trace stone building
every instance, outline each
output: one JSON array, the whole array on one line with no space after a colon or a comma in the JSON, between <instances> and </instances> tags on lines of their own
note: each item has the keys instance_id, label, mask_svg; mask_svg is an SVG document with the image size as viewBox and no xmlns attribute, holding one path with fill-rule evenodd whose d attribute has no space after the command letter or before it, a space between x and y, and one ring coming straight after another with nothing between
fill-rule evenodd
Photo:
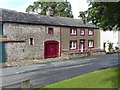
<instances>
[{"instance_id":1,"label":"stone building","mask_svg":"<svg viewBox=\"0 0 120 90\"><path fill-rule=\"evenodd\" d=\"M39 60L45 58L50 58L59 57L66 52L85 52L86 50L98 48L100 47L100 32L98 27L95 27L95 26L88 23L87 24L83 24L82 20L78 19L68 18L62 17L44 16L29 14L18 12L11 10L4 9L0 9L0 62L10 61L29 60Z\"/></svg>"}]
</instances>

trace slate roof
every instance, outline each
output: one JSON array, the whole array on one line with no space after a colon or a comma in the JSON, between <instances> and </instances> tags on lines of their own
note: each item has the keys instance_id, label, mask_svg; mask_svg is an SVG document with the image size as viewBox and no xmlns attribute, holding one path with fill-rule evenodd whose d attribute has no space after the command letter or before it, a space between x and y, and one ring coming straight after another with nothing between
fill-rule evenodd
<instances>
[{"instance_id":1,"label":"slate roof","mask_svg":"<svg viewBox=\"0 0 120 90\"><path fill-rule=\"evenodd\" d=\"M86 24L85 25L81 19L77 19L62 17L56 16L54 17L38 15L34 14L30 14L19 12L12 10L4 9L0 8L0 22L5 22L22 23L33 24L48 25L66 26L70 27L68 26L77 27L82 27L95 28L99 28L94 25L88 23Z\"/></svg>"}]
</instances>

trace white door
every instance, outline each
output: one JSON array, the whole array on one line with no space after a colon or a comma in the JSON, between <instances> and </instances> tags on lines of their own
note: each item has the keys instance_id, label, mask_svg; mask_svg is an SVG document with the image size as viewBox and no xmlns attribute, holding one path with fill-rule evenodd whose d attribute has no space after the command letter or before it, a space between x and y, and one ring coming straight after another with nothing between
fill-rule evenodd
<instances>
[{"instance_id":1,"label":"white door","mask_svg":"<svg viewBox=\"0 0 120 90\"><path fill-rule=\"evenodd\" d=\"M84 48L84 47L83 43L80 43L80 51L83 52Z\"/></svg>"}]
</instances>

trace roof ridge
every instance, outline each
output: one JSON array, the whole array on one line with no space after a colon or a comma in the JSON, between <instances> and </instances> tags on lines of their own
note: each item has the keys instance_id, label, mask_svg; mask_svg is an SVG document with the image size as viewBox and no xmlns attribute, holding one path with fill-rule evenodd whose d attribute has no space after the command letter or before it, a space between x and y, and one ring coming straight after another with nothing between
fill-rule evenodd
<instances>
[{"instance_id":1,"label":"roof ridge","mask_svg":"<svg viewBox=\"0 0 120 90\"><path fill-rule=\"evenodd\" d=\"M18 12L14 10L12 10L0 8L0 10L3 10L2 13L3 11L2 15L0 15L1 18L2 16L2 19L0 21L5 22L9 22L24 23L38 24L51 25L58 25L56 26L61 25L66 26L81 27L86 27L95 28L99 28L97 27L96 26L89 23L86 24L85 25L81 19L77 19L66 17L54 16L54 17L42 15L36 14L31 14L22 12Z\"/></svg>"},{"instance_id":2,"label":"roof ridge","mask_svg":"<svg viewBox=\"0 0 120 90\"><path fill-rule=\"evenodd\" d=\"M21 12L14 10L2 8L0 8L2 10L6 10L7 11L19 13L31 15L40 16L53 18L57 18L56 17L60 18L71 19L80 20L82 19L78 19L67 17L55 16L51 16L41 15L33 13Z\"/></svg>"}]
</instances>

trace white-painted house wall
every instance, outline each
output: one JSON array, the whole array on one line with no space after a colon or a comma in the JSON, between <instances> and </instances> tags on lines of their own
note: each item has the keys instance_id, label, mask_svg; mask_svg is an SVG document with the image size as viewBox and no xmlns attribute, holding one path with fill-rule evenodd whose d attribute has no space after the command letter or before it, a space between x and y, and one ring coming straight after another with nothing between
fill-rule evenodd
<instances>
[{"instance_id":1,"label":"white-painted house wall","mask_svg":"<svg viewBox=\"0 0 120 90\"><path fill-rule=\"evenodd\" d=\"M104 48L103 44L106 43L106 48L105 49L107 53L108 51L108 43L113 43L113 48L115 51L115 47L119 47L120 47L120 43L119 42L120 42L120 41L118 41L119 37L118 37L120 34L120 31L112 30L114 31L105 31L101 30L100 35L100 48L103 49L104 49ZM119 44L119 46L117 45ZM119 35L118 35L118 34L119 34Z\"/></svg>"},{"instance_id":2,"label":"white-painted house wall","mask_svg":"<svg viewBox=\"0 0 120 90\"><path fill-rule=\"evenodd\" d=\"M118 46L120 49L120 30L118 33Z\"/></svg>"}]
</instances>

